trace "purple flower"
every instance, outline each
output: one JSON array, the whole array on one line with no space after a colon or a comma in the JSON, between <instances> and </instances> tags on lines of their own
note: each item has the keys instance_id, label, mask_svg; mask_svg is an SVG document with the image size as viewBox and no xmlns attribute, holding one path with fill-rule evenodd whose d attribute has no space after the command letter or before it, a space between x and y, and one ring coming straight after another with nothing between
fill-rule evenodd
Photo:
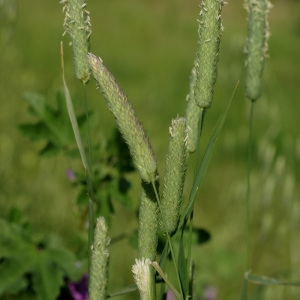
<instances>
[{"instance_id":1,"label":"purple flower","mask_svg":"<svg viewBox=\"0 0 300 300\"><path fill-rule=\"evenodd\" d=\"M166 300L175 300L176 298L175 294L174 293L171 289L168 289L167 292L166 296Z\"/></svg>"},{"instance_id":2,"label":"purple flower","mask_svg":"<svg viewBox=\"0 0 300 300\"><path fill-rule=\"evenodd\" d=\"M77 282L76 283L72 282L69 282L68 284L69 290L74 300L88 300L88 275L86 272L81 279Z\"/></svg>"},{"instance_id":3,"label":"purple flower","mask_svg":"<svg viewBox=\"0 0 300 300\"><path fill-rule=\"evenodd\" d=\"M213 286L207 286L204 291L204 299L207 300L215 300L217 297L217 289Z\"/></svg>"},{"instance_id":4,"label":"purple flower","mask_svg":"<svg viewBox=\"0 0 300 300\"><path fill-rule=\"evenodd\" d=\"M75 179L75 175L74 172L70 169L69 168L66 172L68 178L71 182L75 181L76 177Z\"/></svg>"}]
</instances>

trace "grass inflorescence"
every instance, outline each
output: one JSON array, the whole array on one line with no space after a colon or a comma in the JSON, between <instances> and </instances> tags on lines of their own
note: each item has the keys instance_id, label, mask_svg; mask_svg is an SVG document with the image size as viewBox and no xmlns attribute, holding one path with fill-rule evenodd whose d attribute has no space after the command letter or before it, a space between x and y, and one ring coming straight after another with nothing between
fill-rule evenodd
<instances>
[{"instance_id":1,"label":"grass inflorescence","mask_svg":"<svg viewBox=\"0 0 300 300\"><path fill-rule=\"evenodd\" d=\"M202 184L211 158L212 152L228 114L232 98L228 103L212 134L202 157L200 157L199 142L203 145L205 141L202 137L204 115L214 102L215 88L217 77L221 35L223 29L221 14L224 0L203 0L200 6L196 55L191 73L185 116L173 119L169 131L169 141L165 157L165 169L160 181L156 156L145 129L134 107L112 73L100 57L92 54L90 49L91 23L86 0L61 0L65 16L64 27L71 40L75 75L83 84L86 99L86 82L94 80L104 99L108 109L113 115L116 125L131 154L132 160L139 177L140 194L134 211L138 218L136 231L119 235L114 242L125 237L135 238L136 250L132 251L137 258L132 268L134 287L127 287L115 293L116 295L138 289L141 299L169 298L173 294L179 299L197 298L202 296L195 291L197 273L193 263L198 257L193 252L195 243L200 243L204 229L196 227L203 221L196 220L195 204ZM105 299L111 296L108 285L110 251L108 234L111 224L102 216L98 215L94 218L95 194L99 195L97 214L112 214L115 209L113 202L131 184L116 172L115 164L119 164L121 174L123 163L107 152L113 152L109 143L100 154L107 157L106 166L97 169L92 163L91 152L88 160L85 154L86 148L90 152L95 141L89 138L89 146L85 146L81 137L80 120L76 115L70 93L67 87L63 68L63 78L66 101L71 122L86 176L77 180L87 187L78 203L84 198L88 198L86 210L90 212L88 228L89 232L89 298L94 299ZM262 93L262 73L268 48L269 26L267 17L271 6L267 0L247 0L246 5L248 13L248 34L246 48L245 96L251 100L248 172L248 186L246 194L246 241L245 286L242 299L246 299L248 292L246 288L250 282L264 285L273 284L279 285L294 284L286 281L253 274L248 270L251 265L250 198L251 190L250 181L253 152L252 130L254 110L253 105ZM279 174L284 168L284 159L274 159L276 166L276 180L265 181L267 186L263 190L266 198L270 199L274 190L274 185L282 179ZM188 166L192 166L193 176L191 182L191 189L188 198L184 194L186 175ZM284 181L284 189L287 196L292 191L293 181L292 175ZM262 235L267 233L271 225L265 220L262 224ZM94 181L95 174L101 178L101 192ZM161 132L167 137L168 128L162 128ZM86 104L85 112L88 117L88 109ZM114 175L117 179L110 184ZM123 205L128 209L129 203ZM207 208L202 206L205 213Z\"/></svg>"}]
</instances>

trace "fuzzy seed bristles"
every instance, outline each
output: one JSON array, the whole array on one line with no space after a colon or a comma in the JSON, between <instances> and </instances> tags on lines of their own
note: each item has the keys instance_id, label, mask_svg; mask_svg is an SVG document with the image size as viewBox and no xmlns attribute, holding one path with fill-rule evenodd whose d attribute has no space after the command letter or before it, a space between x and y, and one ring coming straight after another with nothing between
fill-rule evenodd
<instances>
[{"instance_id":1,"label":"fuzzy seed bristles","mask_svg":"<svg viewBox=\"0 0 300 300\"><path fill-rule=\"evenodd\" d=\"M140 199L139 218L138 241L138 246L139 258L148 258L152 261L154 261L156 257L157 246L158 240L157 236L158 222L158 207L154 190L152 184L142 182L141 201ZM158 191L158 182L156 182L156 188Z\"/></svg>"},{"instance_id":2,"label":"fuzzy seed bristles","mask_svg":"<svg viewBox=\"0 0 300 300\"><path fill-rule=\"evenodd\" d=\"M89 67L87 59L87 55L89 51L89 41L91 33L91 26L89 13L86 9L86 4L85 0L63 0L60 2L64 5L63 10L65 14L64 25L65 31L63 35L67 32L70 36L73 54L73 58L75 73L76 77L84 83L88 81L90 76L89 71Z\"/></svg>"},{"instance_id":3,"label":"fuzzy seed bristles","mask_svg":"<svg viewBox=\"0 0 300 300\"><path fill-rule=\"evenodd\" d=\"M117 83L113 76L104 65L101 59L90 53L88 55L88 59L92 74L99 86L101 92L106 100L108 107L114 116L119 129L128 145L136 167L139 172L142 179L146 182L154 182L157 178L157 168L156 159L153 151L143 127L136 114L132 106L127 99L126 95Z\"/></svg>"},{"instance_id":4,"label":"fuzzy seed bristles","mask_svg":"<svg viewBox=\"0 0 300 300\"><path fill-rule=\"evenodd\" d=\"M140 258L142 259L135 259L135 263L132 267L132 271L134 278L134 280L138 288L140 295L140 300L146 300L153 299L151 292L152 291L151 282L152 273L150 268L152 268L151 263L152 262L148 259Z\"/></svg>"},{"instance_id":5,"label":"fuzzy seed bristles","mask_svg":"<svg viewBox=\"0 0 300 300\"><path fill-rule=\"evenodd\" d=\"M246 61L245 90L245 95L252 101L256 101L261 94L262 90L262 76L264 64L265 57L267 56L268 46L268 39L270 35L268 20L268 15L270 10L272 6L268 0L246 0L244 5L248 13L248 33L246 46L245 51L247 56Z\"/></svg>"},{"instance_id":6,"label":"fuzzy seed bristles","mask_svg":"<svg viewBox=\"0 0 300 300\"><path fill-rule=\"evenodd\" d=\"M196 73L195 66L192 70L192 72L190 80L190 86L189 93L186 98L187 102L186 115L187 128L189 128L187 144L187 149L188 153L192 153L196 151L198 145L199 135L199 122L201 118L201 115L203 111L203 107L199 109L199 107L196 103L194 93L194 91L196 83Z\"/></svg>"},{"instance_id":7,"label":"fuzzy seed bristles","mask_svg":"<svg viewBox=\"0 0 300 300\"><path fill-rule=\"evenodd\" d=\"M160 210L160 214L161 218L160 223L163 231L171 234L176 230L179 218L184 183L187 164L187 139L188 141L186 122L185 118L178 118L172 121L172 125L170 128L169 142L166 157L166 163Z\"/></svg>"},{"instance_id":8,"label":"fuzzy seed bristles","mask_svg":"<svg viewBox=\"0 0 300 300\"><path fill-rule=\"evenodd\" d=\"M107 292L108 274L109 256L109 252L108 248L110 243L110 239L107 234L108 228L106 223L104 217L99 217L97 220L94 237L94 242L92 246L91 267L90 271L89 286L89 299L93 300L100 299L107 299Z\"/></svg>"},{"instance_id":9,"label":"fuzzy seed bristles","mask_svg":"<svg viewBox=\"0 0 300 300\"><path fill-rule=\"evenodd\" d=\"M217 65L219 58L219 47L222 27L221 18L221 9L224 4L223 0L203 0L201 4L201 8L198 33L198 44L196 58L196 75L195 98L197 105L201 108L208 108L211 106L213 98L213 91L217 76Z\"/></svg>"}]
</instances>

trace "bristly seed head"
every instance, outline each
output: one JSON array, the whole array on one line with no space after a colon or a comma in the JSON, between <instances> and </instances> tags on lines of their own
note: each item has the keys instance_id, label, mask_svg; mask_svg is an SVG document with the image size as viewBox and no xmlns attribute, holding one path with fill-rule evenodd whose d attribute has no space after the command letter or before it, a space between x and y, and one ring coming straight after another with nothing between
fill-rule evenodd
<instances>
[{"instance_id":1,"label":"bristly seed head","mask_svg":"<svg viewBox=\"0 0 300 300\"><path fill-rule=\"evenodd\" d=\"M60 3L64 4L63 11L65 15L64 23L63 23L65 30L62 36L64 36L66 32L70 35L71 41L68 45L72 45L74 66L75 70L76 77L85 83L89 80L89 67L87 59L87 55L89 50L89 40L92 30L91 31L90 13L86 9L86 4L85 0L62 0Z\"/></svg>"}]
</instances>

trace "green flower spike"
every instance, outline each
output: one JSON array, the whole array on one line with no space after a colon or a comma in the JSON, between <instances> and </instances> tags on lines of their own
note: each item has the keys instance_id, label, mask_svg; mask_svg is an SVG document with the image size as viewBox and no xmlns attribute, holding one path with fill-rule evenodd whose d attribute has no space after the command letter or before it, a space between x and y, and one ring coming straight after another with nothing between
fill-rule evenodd
<instances>
[{"instance_id":1,"label":"green flower spike","mask_svg":"<svg viewBox=\"0 0 300 300\"><path fill-rule=\"evenodd\" d=\"M104 65L102 59L90 53L88 54L88 58L92 74L99 86L101 92L106 100L108 107L114 116L119 129L128 145L136 167L143 181L148 182L156 181L157 171L156 159L153 151L143 127L136 114L132 106L127 99L126 95L116 82L113 76Z\"/></svg>"},{"instance_id":2,"label":"green flower spike","mask_svg":"<svg viewBox=\"0 0 300 300\"><path fill-rule=\"evenodd\" d=\"M246 0L245 3L245 7L248 12L248 34L246 47L245 51L247 55L246 62L245 95L252 101L256 101L261 94L262 88L262 76L265 57L267 56L268 46L268 39L270 35L268 21L268 15L270 10L272 6L268 0Z\"/></svg>"},{"instance_id":3,"label":"green flower spike","mask_svg":"<svg viewBox=\"0 0 300 300\"><path fill-rule=\"evenodd\" d=\"M70 36L71 40L70 45L72 45L73 54L73 58L75 73L76 77L84 83L88 81L90 76L89 71L89 67L87 59L87 55L89 50L89 40L91 33L91 25L90 20L89 13L86 9L86 4L85 0L62 0L61 3L64 4L63 11L65 14L64 24L65 30L64 34L67 32Z\"/></svg>"},{"instance_id":4,"label":"green flower spike","mask_svg":"<svg viewBox=\"0 0 300 300\"><path fill-rule=\"evenodd\" d=\"M176 230L179 219L180 209L181 206L183 189L187 164L187 146L186 146L188 137L187 135L186 120L183 118L178 118L172 121L172 125L170 128L169 143L166 158L166 164L164 176L164 182L163 186L160 211L161 215L161 225L163 232L167 232L168 234L172 234Z\"/></svg>"},{"instance_id":5,"label":"green flower spike","mask_svg":"<svg viewBox=\"0 0 300 300\"><path fill-rule=\"evenodd\" d=\"M110 243L110 239L107 234L108 228L106 223L104 217L99 217L96 224L94 240L92 247L91 267L89 279L89 300L101 300L107 299L107 290L108 274L109 256L109 252L108 247Z\"/></svg>"},{"instance_id":6,"label":"green flower spike","mask_svg":"<svg viewBox=\"0 0 300 300\"><path fill-rule=\"evenodd\" d=\"M139 258L148 258L152 261L154 261L156 257L157 246L158 240L157 234L158 226L158 205L156 200L156 196L152 184L144 182L142 182L141 201L140 199L139 218L138 241L138 246ZM158 182L156 182L156 190L158 190Z\"/></svg>"},{"instance_id":7,"label":"green flower spike","mask_svg":"<svg viewBox=\"0 0 300 300\"><path fill-rule=\"evenodd\" d=\"M221 22L221 10L224 3L223 0L202 0L201 7L198 35L198 45L196 59L196 84L194 94L197 105L201 108L209 108L212 103L214 86L217 78L217 65L219 58L219 47L221 34L220 31L223 30Z\"/></svg>"},{"instance_id":8,"label":"green flower spike","mask_svg":"<svg viewBox=\"0 0 300 300\"><path fill-rule=\"evenodd\" d=\"M188 136L187 145L187 149L188 153L192 153L196 151L198 145L199 135L199 124L204 108L199 108L195 100L194 91L196 83L196 73L195 66L192 70L192 72L190 80L190 86L189 93L186 98L187 102L186 116L187 128L189 129Z\"/></svg>"}]
</instances>

